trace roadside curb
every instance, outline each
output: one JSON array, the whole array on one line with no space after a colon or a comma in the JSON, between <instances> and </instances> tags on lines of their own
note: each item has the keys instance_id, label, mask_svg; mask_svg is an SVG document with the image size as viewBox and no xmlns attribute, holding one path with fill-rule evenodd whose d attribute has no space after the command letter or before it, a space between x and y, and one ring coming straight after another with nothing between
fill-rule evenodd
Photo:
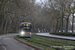
<instances>
[{"instance_id":1,"label":"roadside curb","mask_svg":"<svg viewBox=\"0 0 75 50\"><path fill-rule=\"evenodd\" d=\"M42 48L35 46L32 45L22 41L15 37L14 37L16 40L30 47L35 49L36 50L44 50Z\"/></svg>"}]
</instances>

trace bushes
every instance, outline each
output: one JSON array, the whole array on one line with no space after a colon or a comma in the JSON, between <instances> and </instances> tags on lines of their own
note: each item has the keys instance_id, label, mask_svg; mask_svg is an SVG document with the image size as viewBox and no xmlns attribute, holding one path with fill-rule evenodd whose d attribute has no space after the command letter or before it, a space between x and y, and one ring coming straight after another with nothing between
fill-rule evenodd
<instances>
[{"instance_id":1,"label":"bushes","mask_svg":"<svg viewBox=\"0 0 75 50\"><path fill-rule=\"evenodd\" d=\"M49 33L51 34L58 35L69 36L75 36L75 33Z\"/></svg>"}]
</instances>

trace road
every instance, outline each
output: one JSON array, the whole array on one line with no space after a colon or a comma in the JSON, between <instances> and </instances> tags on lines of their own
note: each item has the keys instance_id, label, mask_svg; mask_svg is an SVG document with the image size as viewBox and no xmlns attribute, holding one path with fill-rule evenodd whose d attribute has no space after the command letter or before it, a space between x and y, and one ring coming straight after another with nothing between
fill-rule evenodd
<instances>
[{"instance_id":1,"label":"road","mask_svg":"<svg viewBox=\"0 0 75 50\"><path fill-rule=\"evenodd\" d=\"M0 36L0 50L34 50L34 49L21 43L15 40L14 37L15 36L18 34L8 34L6 35Z\"/></svg>"},{"instance_id":2,"label":"road","mask_svg":"<svg viewBox=\"0 0 75 50\"><path fill-rule=\"evenodd\" d=\"M71 40L75 40L75 37L70 37L64 36L54 35L47 33L36 33L36 35L43 36L51 37L58 38Z\"/></svg>"}]
</instances>

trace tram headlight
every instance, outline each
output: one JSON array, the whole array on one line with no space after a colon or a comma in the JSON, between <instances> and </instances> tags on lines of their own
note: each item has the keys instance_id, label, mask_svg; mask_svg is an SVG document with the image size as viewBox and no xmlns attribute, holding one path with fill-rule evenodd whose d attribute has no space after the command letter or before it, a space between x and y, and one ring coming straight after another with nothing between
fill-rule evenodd
<instances>
[{"instance_id":1,"label":"tram headlight","mask_svg":"<svg viewBox=\"0 0 75 50\"><path fill-rule=\"evenodd\" d=\"M21 34L24 35L24 31L21 31Z\"/></svg>"}]
</instances>

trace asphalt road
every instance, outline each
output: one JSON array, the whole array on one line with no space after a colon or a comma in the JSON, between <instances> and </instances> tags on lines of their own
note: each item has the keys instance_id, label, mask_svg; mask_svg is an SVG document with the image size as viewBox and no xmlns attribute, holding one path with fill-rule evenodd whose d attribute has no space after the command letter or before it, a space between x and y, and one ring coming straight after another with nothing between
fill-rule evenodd
<instances>
[{"instance_id":1,"label":"asphalt road","mask_svg":"<svg viewBox=\"0 0 75 50\"><path fill-rule=\"evenodd\" d=\"M14 37L15 36L18 34L10 34L6 35L0 36L0 50L34 50L34 49L21 43L15 40Z\"/></svg>"},{"instance_id":2,"label":"asphalt road","mask_svg":"<svg viewBox=\"0 0 75 50\"><path fill-rule=\"evenodd\" d=\"M36 35L43 36L51 37L58 38L71 40L75 40L75 37L70 37L64 36L54 35L47 33L36 33Z\"/></svg>"}]
</instances>

